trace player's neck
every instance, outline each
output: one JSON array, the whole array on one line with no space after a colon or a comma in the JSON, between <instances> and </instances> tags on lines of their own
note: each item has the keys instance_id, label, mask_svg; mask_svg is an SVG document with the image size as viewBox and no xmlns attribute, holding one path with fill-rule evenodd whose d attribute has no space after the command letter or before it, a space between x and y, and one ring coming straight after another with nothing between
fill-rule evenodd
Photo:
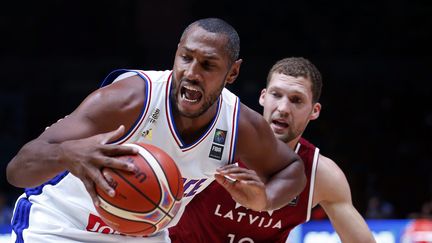
<instances>
[{"instance_id":1,"label":"player's neck","mask_svg":"<svg viewBox=\"0 0 432 243\"><path fill-rule=\"evenodd\" d=\"M196 141L208 128L211 124L216 114L217 105L213 105L204 113L198 117L194 118L191 118L183 116L178 113L173 111L174 117L174 121L177 129L183 141L188 144Z\"/></svg>"},{"instance_id":2,"label":"player's neck","mask_svg":"<svg viewBox=\"0 0 432 243\"><path fill-rule=\"evenodd\" d=\"M293 150L295 150L295 148L299 141L301 137L301 135L292 140L287 142L286 144Z\"/></svg>"}]
</instances>

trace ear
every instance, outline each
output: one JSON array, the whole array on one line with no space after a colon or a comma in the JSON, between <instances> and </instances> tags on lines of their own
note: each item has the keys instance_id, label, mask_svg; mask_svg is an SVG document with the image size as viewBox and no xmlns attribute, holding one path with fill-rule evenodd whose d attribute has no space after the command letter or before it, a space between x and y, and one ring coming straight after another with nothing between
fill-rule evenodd
<instances>
[{"instance_id":1,"label":"ear","mask_svg":"<svg viewBox=\"0 0 432 243\"><path fill-rule=\"evenodd\" d=\"M242 61L242 59L238 59L238 60L234 62L231 68L229 75L227 76L226 83L228 83L230 84L234 82L238 76L239 74L240 68Z\"/></svg>"},{"instance_id":2,"label":"ear","mask_svg":"<svg viewBox=\"0 0 432 243\"><path fill-rule=\"evenodd\" d=\"M317 104L316 102L313 106L313 109L311 114L310 116L310 120L314 120L318 118L320 114L321 108L321 104L317 102Z\"/></svg>"},{"instance_id":3,"label":"ear","mask_svg":"<svg viewBox=\"0 0 432 243\"><path fill-rule=\"evenodd\" d=\"M259 98L259 104L262 106L264 106L264 100L266 92L266 89L263 89L261 92L261 94Z\"/></svg>"}]
</instances>

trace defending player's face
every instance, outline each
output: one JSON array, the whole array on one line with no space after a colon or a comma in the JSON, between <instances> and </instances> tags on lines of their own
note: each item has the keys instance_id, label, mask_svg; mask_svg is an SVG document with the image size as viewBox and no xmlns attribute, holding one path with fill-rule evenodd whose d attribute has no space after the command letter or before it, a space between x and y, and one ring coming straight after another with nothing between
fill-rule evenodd
<instances>
[{"instance_id":1,"label":"defending player's face","mask_svg":"<svg viewBox=\"0 0 432 243\"><path fill-rule=\"evenodd\" d=\"M214 33L208 32L200 27L195 26L188 31L180 41L175 58L173 70L173 81L171 93L171 100L173 105L181 115L192 118L200 116L216 103L226 83L231 81L230 78L234 65L229 65L229 59L224 47L226 41L226 37Z\"/></svg>"},{"instance_id":2,"label":"defending player's face","mask_svg":"<svg viewBox=\"0 0 432 243\"><path fill-rule=\"evenodd\" d=\"M318 118L321 107L319 103L312 104L312 99L311 82L307 79L303 77L295 77L277 73L273 73L267 88L262 90L259 102L263 106L264 110L263 115L269 124L277 138L287 143L301 136L309 121Z\"/></svg>"}]
</instances>

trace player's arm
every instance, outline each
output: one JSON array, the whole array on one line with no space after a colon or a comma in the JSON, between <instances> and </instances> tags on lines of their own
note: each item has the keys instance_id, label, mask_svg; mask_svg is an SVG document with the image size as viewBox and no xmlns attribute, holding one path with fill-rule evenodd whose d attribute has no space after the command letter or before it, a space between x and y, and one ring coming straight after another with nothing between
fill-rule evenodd
<instances>
[{"instance_id":1,"label":"player's arm","mask_svg":"<svg viewBox=\"0 0 432 243\"><path fill-rule=\"evenodd\" d=\"M32 187L40 185L66 169L82 180L93 198L94 194L94 182L108 193L111 189L99 171L102 166L128 170L134 170L126 163L111 156L135 153L130 147L105 144L108 142L120 137L125 129L129 129L140 112L145 98L137 94L144 89L144 82L135 76L97 90L87 97L74 112L45 130L39 137L24 145L14 158L10 161L7 167L7 178L10 184L19 187Z\"/></svg>"},{"instance_id":2,"label":"player's arm","mask_svg":"<svg viewBox=\"0 0 432 243\"><path fill-rule=\"evenodd\" d=\"M365 243L375 242L375 241L366 223L360 214L354 207L352 203L350 187L344 174L340 168L330 159L324 156L320 156L316 174L316 179L314 187L314 204L319 203L325 211L329 218L334 228L340 237L342 242Z\"/></svg>"},{"instance_id":3,"label":"player's arm","mask_svg":"<svg viewBox=\"0 0 432 243\"><path fill-rule=\"evenodd\" d=\"M286 205L288 203L303 190L306 183L306 178L304 172L304 165L302 160L284 143L276 139L267 122L259 114L245 106L241 105L240 117L238 127L238 136L236 155L236 159L242 161L250 169L256 171L257 175L264 182L265 187L261 189L259 183L254 184L256 188L248 187L254 191L255 196L247 198L247 188L238 193L248 202L238 202L247 207L258 211L265 210L276 209ZM231 185L226 183L222 183L235 199L232 193L237 193ZM227 174L238 168L229 167L225 170L221 171L222 174Z\"/></svg>"}]
</instances>

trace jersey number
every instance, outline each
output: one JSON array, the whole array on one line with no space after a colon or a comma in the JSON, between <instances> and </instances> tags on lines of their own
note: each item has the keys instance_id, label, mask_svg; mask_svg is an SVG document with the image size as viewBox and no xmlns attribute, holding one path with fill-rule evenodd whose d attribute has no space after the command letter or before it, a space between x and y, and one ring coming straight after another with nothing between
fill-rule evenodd
<instances>
[{"instance_id":1,"label":"jersey number","mask_svg":"<svg viewBox=\"0 0 432 243\"><path fill-rule=\"evenodd\" d=\"M239 239L237 242L235 238L237 237L233 234L228 234L228 238L230 239L229 243L254 243L254 241L250 238L247 237Z\"/></svg>"}]
</instances>

